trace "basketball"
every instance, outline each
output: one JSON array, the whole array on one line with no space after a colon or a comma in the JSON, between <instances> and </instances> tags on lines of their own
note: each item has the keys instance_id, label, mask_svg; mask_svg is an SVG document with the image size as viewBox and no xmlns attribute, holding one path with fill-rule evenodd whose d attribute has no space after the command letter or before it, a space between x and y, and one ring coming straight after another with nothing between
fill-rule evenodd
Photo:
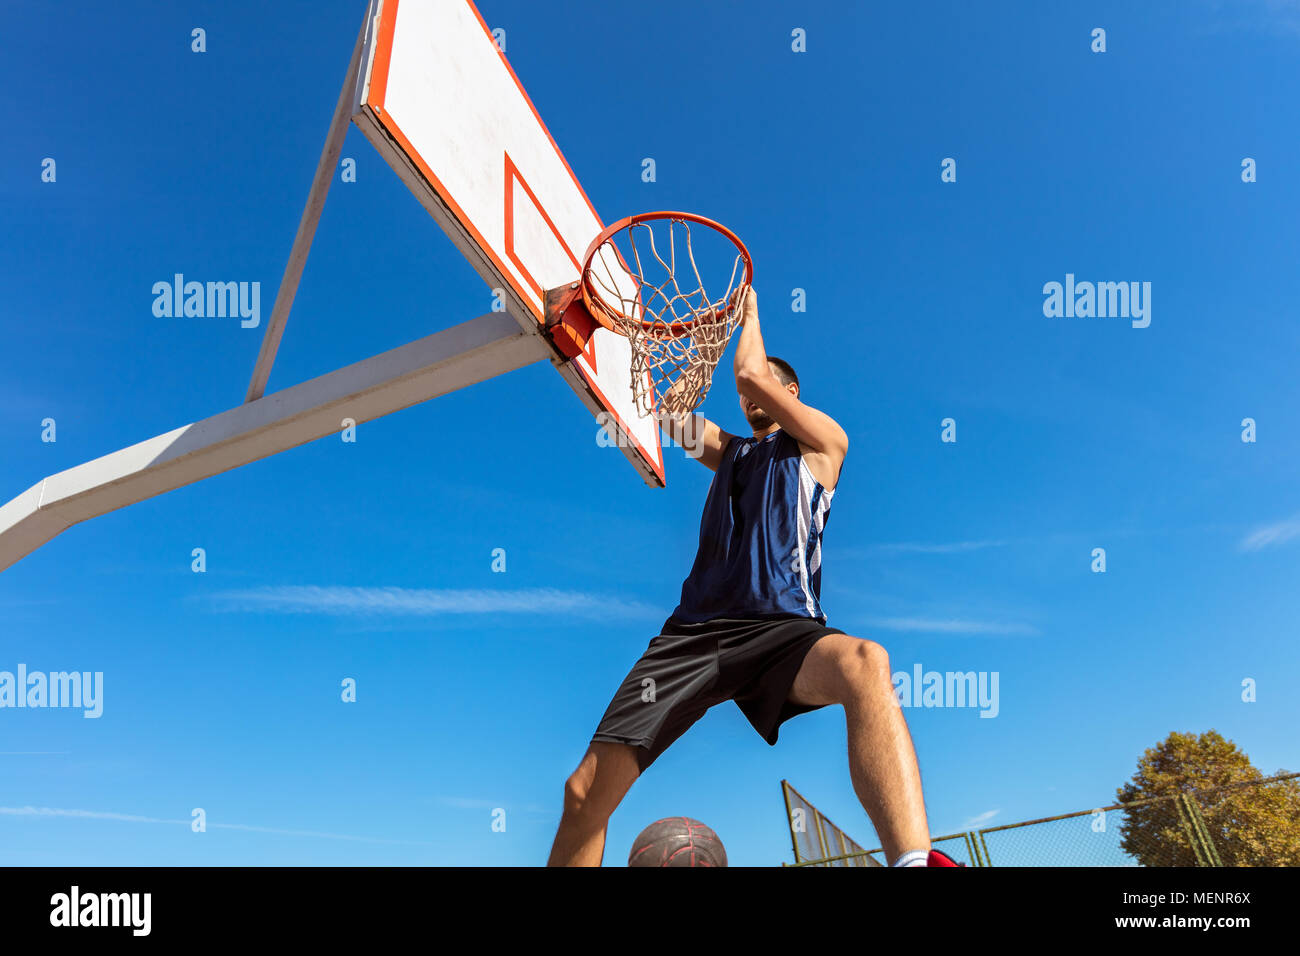
<instances>
[{"instance_id":1,"label":"basketball","mask_svg":"<svg viewBox=\"0 0 1300 956\"><path fill-rule=\"evenodd\" d=\"M712 829L698 820L684 817L674 817L659 820L649 825L638 835L629 854L628 865L635 867L727 867L727 857L722 842Z\"/></svg>"}]
</instances>

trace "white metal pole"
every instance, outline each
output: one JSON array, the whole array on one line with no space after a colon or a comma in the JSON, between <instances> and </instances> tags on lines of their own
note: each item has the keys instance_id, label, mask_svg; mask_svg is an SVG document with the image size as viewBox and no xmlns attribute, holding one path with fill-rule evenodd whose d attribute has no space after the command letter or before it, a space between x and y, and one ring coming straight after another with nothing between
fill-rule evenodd
<instances>
[{"instance_id":1,"label":"white metal pole","mask_svg":"<svg viewBox=\"0 0 1300 956\"><path fill-rule=\"evenodd\" d=\"M360 60L368 23L368 16L359 33L345 79L289 258L265 332L245 400L251 402L261 398L264 393L312 243L337 166L350 120Z\"/></svg>"},{"instance_id":2,"label":"white metal pole","mask_svg":"<svg viewBox=\"0 0 1300 956\"><path fill-rule=\"evenodd\" d=\"M0 572L75 524L342 430L343 419L362 423L552 356L544 339L524 331L507 313L491 313L110 454L46 478L0 508Z\"/></svg>"}]
</instances>

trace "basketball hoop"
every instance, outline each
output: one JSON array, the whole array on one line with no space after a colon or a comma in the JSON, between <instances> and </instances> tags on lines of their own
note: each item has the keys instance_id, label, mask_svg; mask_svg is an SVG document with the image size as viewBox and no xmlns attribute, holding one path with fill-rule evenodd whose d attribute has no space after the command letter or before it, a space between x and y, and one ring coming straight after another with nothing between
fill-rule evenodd
<instances>
[{"instance_id":1,"label":"basketball hoop","mask_svg":"<svg viewBox=\"0 0 1300 956\"><path fill-rule=\"evenodd\" d=\"M592 318L602 326L627 337L632 350L631 375L637 409L650 416L658 405L673 415L692 412L706 397L715 369L737 325L752 278L752 259L742 241L725 226L697 214L666 211L645 213L621 220L601 231L586 251L581 278L581 298ZM697 253L714 280L726 275L725 289L714 296L706 290ZM702 227L698 243L692 236L691 226Z\"/></svg>"}]
</instances>

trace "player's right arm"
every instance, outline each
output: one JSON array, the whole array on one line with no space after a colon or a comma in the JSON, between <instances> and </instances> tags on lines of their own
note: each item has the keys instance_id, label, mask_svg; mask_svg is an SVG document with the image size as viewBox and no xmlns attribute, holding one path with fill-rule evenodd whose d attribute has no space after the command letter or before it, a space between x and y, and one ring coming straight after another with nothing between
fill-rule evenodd
<instances>
[{"instance_id":1,"label":"player's right arm","mask_svg":"<svg viewBox=\"0 0 1300 956\"><path fill-rule=\"evenodd\" d=\"M664 413L659 417L665 431L673 441L683 446L688 456L696 459L711 470L716 471L721 462L724 451L733 436L702 415L691 413L676 415Z\"/></svg>"}]
</instances>

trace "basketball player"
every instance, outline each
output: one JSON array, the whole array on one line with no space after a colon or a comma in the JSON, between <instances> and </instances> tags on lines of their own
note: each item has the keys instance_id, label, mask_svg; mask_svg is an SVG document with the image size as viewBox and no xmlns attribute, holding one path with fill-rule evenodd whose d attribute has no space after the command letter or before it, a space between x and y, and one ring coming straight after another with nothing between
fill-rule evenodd
<instances>
[{"instance_id":1,"label":"basketball player","mask_svg":"<svg viewBox=\"0 0 1300 956\"><path fill-rule=\"evenodd\" d=\"M549 865L600 865L608 819L639 775L713 705L733 699L760 735L773 746L785 719L829 705L841 705L846 713L851 781L877 832L891 866L958 865L931 847L916 756L892 682L887 652L879 645L828 626L819 601L822 536L848 447L847 434L830 416L801 402L798 378L786 362L766 355L760 330L755 293L748 291L734 360L735 386L753 437L731 436L709 420L674 409L671 388L661 404L667 431L715 474L705 502L697 558L682 588L681 602L620 686L594 733L590 747L566 785L562 817L550 856Z\"/></svg>"}]
</instances>

